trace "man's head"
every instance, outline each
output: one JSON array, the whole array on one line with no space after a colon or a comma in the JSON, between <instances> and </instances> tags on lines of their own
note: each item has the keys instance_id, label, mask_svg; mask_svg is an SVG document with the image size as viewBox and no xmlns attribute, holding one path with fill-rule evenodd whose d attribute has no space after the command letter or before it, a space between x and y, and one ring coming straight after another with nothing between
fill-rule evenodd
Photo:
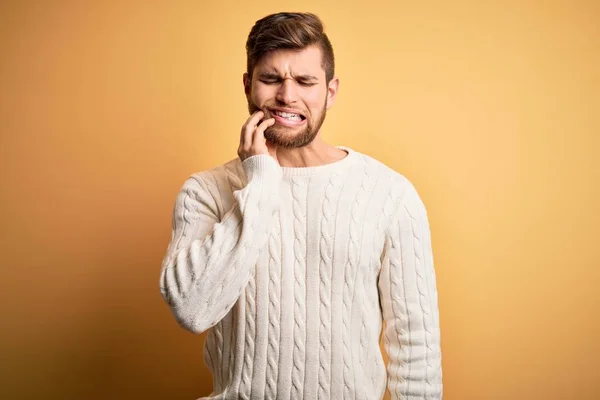
<instances>
[{"instance_id":1,"label":"man's head","mask_svg":"<svg viewBox=\"0 0 600 400\"><path fill-rule=\"evenodd\" d=\"M266 113L264 119L275 118L276 123L265 131L265 138L277 146L288 148L302 147L310 143L317 135L325 118L326 111L334 102L339 83L338 79L334 77L334 58L332 46L323 30L323 24L316 15L308 13L279 13L267 16L257 21L250 33L246 44L247 58L247 71L244 75L244 85L250 114L260 109Z\"/></svg>"}]
</instances>

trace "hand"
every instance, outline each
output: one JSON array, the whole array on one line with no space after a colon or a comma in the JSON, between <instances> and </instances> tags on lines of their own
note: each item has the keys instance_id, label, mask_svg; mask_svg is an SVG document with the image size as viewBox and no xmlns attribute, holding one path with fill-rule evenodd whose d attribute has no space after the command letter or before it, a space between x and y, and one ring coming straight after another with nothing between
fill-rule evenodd
<instances>
[{"instance_id":1,"label":"hand","mask_svg":"<svg viewBox=\"0 0 600 400\"><path fill-rule=\"evenodd\" d=\"M267 141L264 136L264 131L275 123L275 118L270 118L261 122L261 118L265 116L263 110L258 110L250 116L243 126L241 130L240 144L238 150L238 155L242 162L243 161L252 156L263 154L269 154L277 160L276 153L276 147Z\"/></svg>"}]
</instances>

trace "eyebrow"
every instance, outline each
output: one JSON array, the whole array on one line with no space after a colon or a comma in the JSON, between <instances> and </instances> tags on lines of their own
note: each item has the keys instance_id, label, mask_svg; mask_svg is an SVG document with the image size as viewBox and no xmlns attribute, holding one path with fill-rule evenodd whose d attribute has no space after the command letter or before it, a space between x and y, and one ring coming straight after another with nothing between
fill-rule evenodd
<instances>
[{"instance_id":1,"label":"eyebrow","mask_svg":"<svg viewBox=\"0 0 600 400\"><path fill-rule=\"evenodd\" d=\"M270 79L274 80L281 79L279 74L272 72L263 72L259 74L259 78L264 79ZM312 80L318 80L318 78L314 76L310 75L298 75L294 77L297 80L307 81Z\"/></svg>"},{"instance_id":2,"label":"eyebrow","mask_svg":"<svg viewBox=\"0 0 600 400\"><path fill-rule=\"evenodd\" d=\"M306 80L304 81L313 80L318 80L318 78L314 76L310 75L298 75L297 74L296 79L301 80Z\"/></svg>"}]
</instances>

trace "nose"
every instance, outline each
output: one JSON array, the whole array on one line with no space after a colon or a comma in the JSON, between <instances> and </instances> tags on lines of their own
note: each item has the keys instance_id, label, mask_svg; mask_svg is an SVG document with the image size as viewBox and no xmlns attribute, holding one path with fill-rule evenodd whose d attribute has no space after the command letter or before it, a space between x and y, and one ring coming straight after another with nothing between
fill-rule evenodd
<instances>
[{"instance_id":1,"label":"nose","mask_svg":"<svg viewBox=\"0 0 600 400\"><path fill-rule=\"evenodd\" d=\"M278 89L276 97L277 101L286 104L290 104L296 102L296 90L295 85L293 79L287 79L283 80Z\"/></svg>"}]
</instances>

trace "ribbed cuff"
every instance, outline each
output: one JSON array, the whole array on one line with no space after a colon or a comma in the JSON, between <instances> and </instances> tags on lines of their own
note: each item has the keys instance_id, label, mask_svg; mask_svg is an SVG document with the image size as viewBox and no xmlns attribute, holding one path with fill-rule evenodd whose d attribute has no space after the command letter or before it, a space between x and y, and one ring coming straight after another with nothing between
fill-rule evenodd
<instances>
[{"instance_id":1,"label":"ribbed cuff","mask_svg":"<svg viewBox=\"0 0 600 400\"><path fill-rule=\"evenodd\" d=\"M272 156L262 154L260 155L252 156L246 159L242 163L242 165L249 182L254 179L273 179L278 180L282 179L283 174L280 166L276 160Z\"/></svg>"}]
</instances>

